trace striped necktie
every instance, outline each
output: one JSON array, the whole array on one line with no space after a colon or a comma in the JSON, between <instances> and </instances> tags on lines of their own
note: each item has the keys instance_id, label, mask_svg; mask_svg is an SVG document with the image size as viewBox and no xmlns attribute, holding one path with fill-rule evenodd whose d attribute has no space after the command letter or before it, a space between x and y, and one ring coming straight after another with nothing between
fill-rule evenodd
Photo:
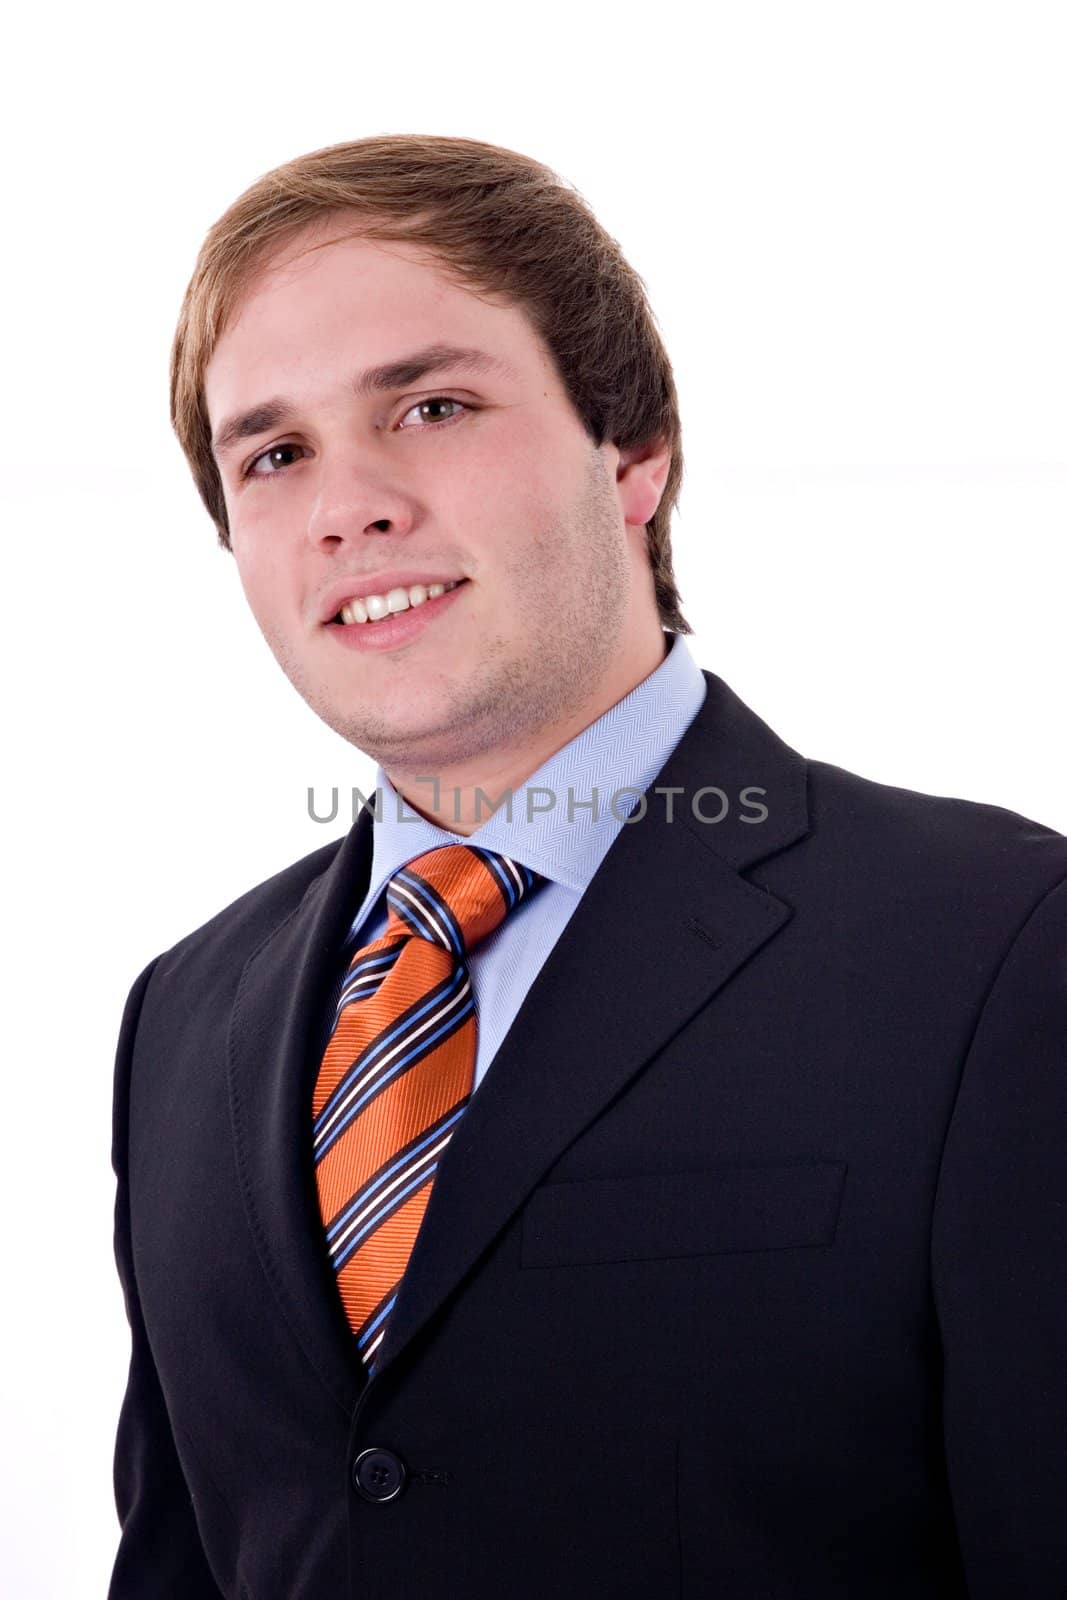
<instances>
[{"instance_id":1,"label":"striped necktie","mask_svg":"<svg viewBox=\"0 0 1067 1600\"><path fill-rule=\"evenodd\" d=\"M313 1095L313 1141L319 1208L342 1303L362 1360L370 1372L430 1195L440 1158L473 1092L478 1028L468 955L543 878L509 858L473 846L448 844L419 855L391 878L387 891L388 919L383 935L356 952L347 971Z\"/></svg>"}]
</instances>

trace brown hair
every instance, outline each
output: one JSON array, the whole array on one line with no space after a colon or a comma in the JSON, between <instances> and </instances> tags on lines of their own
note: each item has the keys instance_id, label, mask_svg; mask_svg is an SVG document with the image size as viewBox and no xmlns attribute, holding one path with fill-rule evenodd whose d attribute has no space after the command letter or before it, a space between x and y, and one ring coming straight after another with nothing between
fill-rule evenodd
<instances>
[{"instance_id":1,"label":"brown hair","mask_svg":"<svg viewBox=\"0 0 1067 1600\"><path fill-rule=\"evenodd\" d=\"M672 371L640 278L579 193L545 165L509 149L459 137L384 134L313 151L264 174L228 208L207 233L184 297L171 353L170 384L171 421L224 549L231 548L222 485L212 452L202 379L214 350L256 272L296 236L336 216L354 215L362 238L421 246L455 280L472 292L494 294L525 312L553 358L563 385L596 447L609 438L620 450L667 441L672 457L661 499L645 530L661 625L670 632L692 633L682 614L672 567L669 526L683 476L680 419Z\"/></svg>"}]
</instances>

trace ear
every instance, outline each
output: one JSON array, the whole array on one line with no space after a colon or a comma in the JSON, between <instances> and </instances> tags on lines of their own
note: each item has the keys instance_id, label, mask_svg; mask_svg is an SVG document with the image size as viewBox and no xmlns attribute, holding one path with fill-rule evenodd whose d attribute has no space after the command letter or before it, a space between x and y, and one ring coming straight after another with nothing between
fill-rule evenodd
<instances>
[{"instance_id":1,"label":"ear","mask_svg":"<svg viewBox=\"0 0 1067 1600\"><path fill-rule=\"evenodd\" d=\"M646 444L620 451L616 472L619 500L628 526L645 526L651 519L657 510L670 468L671 451L665 440L656 440Z\"/></svg>"}]
</instances>

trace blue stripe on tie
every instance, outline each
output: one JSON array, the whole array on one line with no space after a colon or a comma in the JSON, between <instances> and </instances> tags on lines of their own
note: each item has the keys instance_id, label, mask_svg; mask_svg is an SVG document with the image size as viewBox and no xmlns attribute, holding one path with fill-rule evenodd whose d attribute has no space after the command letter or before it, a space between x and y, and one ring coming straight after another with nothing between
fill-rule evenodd
<instances>
[{"instance_id":1,"label":"blue stripe on tie","mask_svg":"<svg viewBox=\"0 0 1067 1600\"><path fill-rule=\"evenodd\" d=\"M446 986L428 995L418 1011L394 1024L388 1035L378 1037L366 1052L358 1057L336 1088L314 1124L314 1134L316 1140L344 1099L372 1072L379 1057L389 1048L402 1043L405 1036L426 1014L445 1007L470 979L465 966L458 967L446 981Z\"/></svg>"},{"instance_id":2,"label":"blue stripe on tie","mask_svg":"<svg viewBox=\"0 0 1067 1600\"><path fill-rule=\"evenodd\" d=\"M423 902L438 914L439 919L446 923L453 943L453 948L458 954L462 953L465 943L461 928L450 905L433 886L416 874L414 877Z\"/></svg>"},{"instance_id":3,"label":"blue stripe on tie","mask_svg":"<svg viewBox=\"0 0 1067 1600\"><path fill-rule=\"evenodd\" d=\"M421 1138L418 1143L410 1147L376 1177L372 1183L363 1187L326 1232L327 1241L331 1240L355 1212L368 1202L372 1194L397 1171L432 1143L463 1114L464 1107L460 1107L444 1121L440 1121Z\"/></svg>"},{"instance_id":4,"label":"blue stripe on tie","mask_svg":"<svg viewBox=\"0 0 1067 1600\"><path fill-rule=\"evenodd\" d=\"M517 897L514 881L508 878L506 871L499 865L499 859L489 852L474 847L477 853L498 886L505 903L506 910L510 910L514 905Z\"/></svg>"},{"instance_id":5,"label":"blue stripe on tie","mask_svg":"<svg viewBox=\"0 0 1067 1600\"><path fill-rule=\"evenodd\" d=\"M435 1012L427 1025L432 1028L438 1017L443 1015L445 1010L458 1002L462 1010L466 1003L462 996L462 983L456 996L457 983L450 981L448 989L431 997L409 1021L407 1026L393 1027L388 1040L378 1041L366 1056L358 1056L323 1110L315 1126L313 1144L317 1148L324 1137L330 1137L329 1127L351 1096L361 1094L364 1089L389 1081L390 1073L381 1078L379 1070L385 1060L381 1046L388 1045L390 1049L402 1049L407 1035L418 1021L428 1012ZM320 1148L316 1160L322 1152Z\"/></svg>"},{"instance_id":6,"label":"blue stripe on tie","mask_svg":"<svg viewBox=\"0 0 1067 1600\"><path fill-rule=\"evenodd\" d=\"M429 1012L452 997L453 992L467 980L467 968L461 965L452 973L447 981L447 988L428 996L418 1011L395 1024L388 1034L377 1039L368 1053L361 1055L338 1085L315 1121L313 1130L316 1136L329 1117L332 1110L351 1086L354 1078L358 1079L387 1047Z\"/></svg>"},{"instance_id":7,"label":"blue stripe on tie","mask_svg":"<svg viewBox=\"0 0 1067 1600\"><path fill-rule=\"evenodd\" d=\"M395 1195L378 1213L357 1232L334 1261L335 1271L339 1271L363 1240L380 1226L414 1192L428 1182L436 1171L439 1163L435 1161Z\"/></svg>"},{"instance_id":8,"label":"blue stripe on tie","mask_svg":"<svg viewBox=\"0 0 1067 1600\"><path fill-rule=\"evenodd\" d=\"M352 1003L373 997L395 964L400 952L399 946L395 951L387 953L383 970L374 970L383 964L370 962L352 969L346 976L339 992L335 1008L334 1029L342 1012Z\"/></svg>"},{"instance_id":9,"label":"blue stripe on tie","mask_svg":"<svg viewBox=\"0 0 1067 1600\"><path fill-rule=\"evenodd\" d=\"M429 1149L415 1157L413 1152L400 1164L400 1171L391 1184L375 1198L362 1197L347 1221L335 1230L336 1240L328 1247L331 1258L341 1251L341 1260L346 1257L355 1236L349 1232L354 1228L362 1230L368 1218L372 1219L386 1214L392 1202L388 1191L404 1192L400 1187L415 1179L419 1171L424 1174L434 1172L441 1155L451 1139L454 1124L457 1118L453 1118L450 1127L437 1129ZM459 1107L460 1113L465 1109L466 1098Z\"/></svg>"},{"instance_id":10,"label":"blue stripe on tie","mask_svg":"<svg viewBox=\"0 0 1067 1600\"><path fill-rule=\"evenodd\" d=\"M353 1117L387 1084L403 1071L409 1062L419 1058L430 1050L436 1041L449 1032L456 1031L474 1011L474 994L470 994L457 1013L432 1035L419 1042L417 1046L395 1064L366 1091L353 1106L348 1109L326 1138L316 1156L316 1162L321 1159Z\"/></svg>"},{"instance_id":11,"label":"blue stripe on tie","mask_svg":"<svg viewBox=\"0 0 1067 1600\"><path fill-rule=\"evenodd\" d=\"M398 1294L395 1292L363 1334L357 1341L357 1346L361 1348L369 1339L382 1322L394 1305Z\"/></svg>"},{"instance_id":12,"label":"blue stripe on tie","mask_svg":"<svg viewBox=\"0 0 1067 1600\"><path fill-rule=\"evenodd\" d=\"M428 891L428 885L415 874L402 870L395 875L394 882L399 881L416 901L414 907L398 894L394 903L404 916L413 921L418 933L440 947L443 940L430 921L429 910L435 911L444 925L444 938L452 941L450 948L460 948L455 943L457 935L456 925L447 908L442 908Z\"/></svg>"},{"instance_id":13,"label":"blue stripe on tie","mask_svg":"<svg viewBox=\"0 0 1067 1600\"><path fill-rule=\"evenodd\" d=\"M342 989L342 996L354 981L383 967L388 968L395 964L403 947L402 942L398 942L395 947L378 953L362 960L356 960L346 973Z\"/></svg>"},{"instance_id":14,"label":"blue stripe on tie","mask_svg":"<svg viewBox=\"0 0 1067 1600\"><path fill-rule=\"evenodd\" d=\"M451 947L458 952L463 949L463 940L458 924L449 906L425 880L407 870L401 870L396 876L415 896L419 904L423 917L427 917L427 908L437 914L439 920L445 924L447 935L451 941ZM439 945L440 941L427 920L425 935ZM410 916L411 908L406 902L401 902Z\"/></svg>"},{"instance_id":15,"label":"blue stripe on tie","mask_svg":"<svg viewBox=\"0 0 1067 1600\"><path fill-rule=\"evenodd\" d=\"M474 1010L473 996L469 996L455 1015L451 1017L433 1034L422 1040L410 1051L396 1062L383 1076L376 1080L345 1113L328 1136L319 1153L318 1160L330 1148L335 1139L356 1113L376 1095L384 1085L388 1084L412 1062L429 1052L437 1041L463 1024Z\"/></svg>"},{"instance_id":16,"label":"blue stripe on tie","mask_svg":"<svg viewBox=\"0 0 1067 1600\"><path fill-rule=\"evenodd\" d=\"M425 919L425 914L417 903L413 906L400 896L396 896L392 880L388 894L388 902L391 907L410 928L419 936L440 947L441 941L437 934ZM394 877L399 880L403 875L398 872Z\"/></svg>"}]
</instances>

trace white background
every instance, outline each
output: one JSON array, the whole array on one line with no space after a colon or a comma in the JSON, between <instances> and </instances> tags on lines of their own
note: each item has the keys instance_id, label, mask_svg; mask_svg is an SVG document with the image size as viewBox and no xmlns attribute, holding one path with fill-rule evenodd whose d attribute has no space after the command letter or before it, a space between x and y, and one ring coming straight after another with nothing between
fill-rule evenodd
<instances>
[{"instance_id":1,"label":"white background","mask_svg":"<svg viewBox=\"0 0 1067 1600\"><path fill-rule=\"evenodd\" d=\"M166 362L181 297L205 229L263 171L312 148L380 132L461 133L544 159L579 187L644 278L677 373L688 465L674 545L693 651L798 750L886 782L995 803L1067 832L1062 734L1067 446L1067 247L1064 199L1067 58L1061 5L914 0L591 7L407 1L397 6L186 5L161 14L130 5L24 7L4 28L2 479L9 900L3 1146L4 1281L1 1592L15 1600L103 1596L117 1539L110 1462L128 1360L128 1331L111 1252L110 1081L122 1002L143 965L253 884L346 830L309 820L306 789L371 783L372 766L320 723L286 682L247 614L231 558L219 549L168 423Z\"/></svg>"}]
</instances>

